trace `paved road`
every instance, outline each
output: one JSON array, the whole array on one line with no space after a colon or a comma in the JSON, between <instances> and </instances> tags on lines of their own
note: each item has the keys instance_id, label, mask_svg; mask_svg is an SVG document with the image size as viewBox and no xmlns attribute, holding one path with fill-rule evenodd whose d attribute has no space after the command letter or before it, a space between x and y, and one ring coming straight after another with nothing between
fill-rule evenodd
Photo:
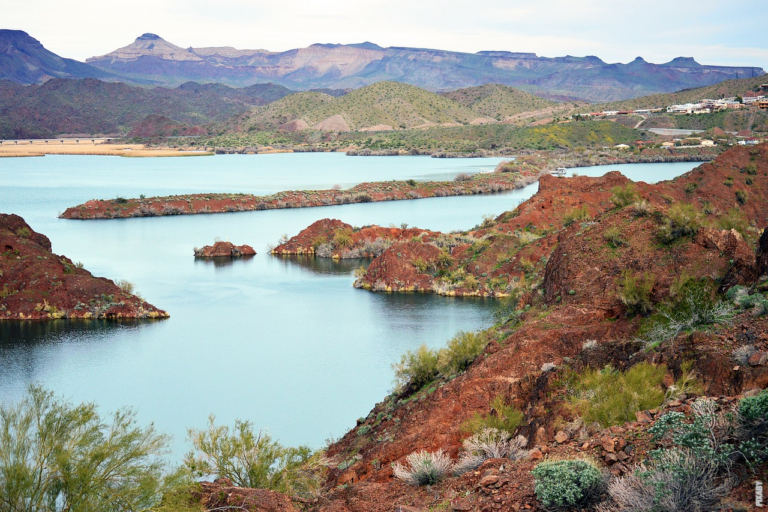
<instances>
[{"instance_id":1,"label":"paved road","mask_svg":"<svg viewBox=\"0 0 768 512\"><path fill-rule=\"evenodd\" d=\"M673 136L679 135L688 136L703 132L706 130L698 130L676 129L652 128L647 130L660 135Z\"/></svg>"}]
</instances>

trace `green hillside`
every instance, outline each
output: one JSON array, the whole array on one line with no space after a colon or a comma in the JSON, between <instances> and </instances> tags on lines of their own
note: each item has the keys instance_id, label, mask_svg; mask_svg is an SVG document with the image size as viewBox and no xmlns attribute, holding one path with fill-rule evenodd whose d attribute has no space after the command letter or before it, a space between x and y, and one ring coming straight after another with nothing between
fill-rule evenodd
<instances>
[{"instance_id":1,"label":"green hillside","mask_svg":"<svg viewBox=\"0 0 768 512\"><path fill-rule=\"evenodd\" d=\"M229 128L238 131L250 131L274 128L286 122L301 119L311 127L324 120L334 116L340 115L352 131L358 130L378 125L386 125L396 129L407 129L423 125L446 124L468 124L482 115L445 97L407 84L392 82L378 82L337 98L317 93L302 93L289 96L263 107L256 108L229 124Z\"/></svg>"},{"instance_id":2,"label":"green hillside","mask_svg":"<svg viewBox=\"0 0 768 512\"><path fill-rule=\"evenodd\" d=\"M440 94L452 100L474 111L483 116L500 121L517 114L556 107L560 104L508 86L497 84L488 84L480 86L466 88Z\"/></svg>"},{"instance_id":3,"label":"green hillside","mask_svg":"<svg viewBox=\"0 0 768 512\"><path fill-rule=\"evenodd\" d=\"M644 108L663 107L675 104L682 104L694 102L704 98L715 99L726 97L733 97L749 91L756 91L761 84L768 82L768 74L759 77L729 80L713 85L704 87L684 90L672 93L650 95L627 100L592 105L586 108L577 109L581 112L608 110L632 110Z\"/></svg>"}]
</instances>

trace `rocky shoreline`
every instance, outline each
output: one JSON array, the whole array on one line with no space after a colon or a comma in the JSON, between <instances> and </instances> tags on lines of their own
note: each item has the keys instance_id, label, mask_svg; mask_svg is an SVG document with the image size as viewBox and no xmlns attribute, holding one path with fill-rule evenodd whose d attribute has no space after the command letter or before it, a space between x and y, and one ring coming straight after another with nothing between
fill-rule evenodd
<instances>
[{"instance_id":1,"label":"rocky shoreline","mask_svg":"<svg viewBox=\"0 0 768 512\"><path fill-rule=\"evenodd\" d=\"M108 279L96 277L66 257L52 253L50 240L46 236L35 232L20 216L0 214L0 313L0 321L27 320L82 319L160 319L169 317L168 313L155 307L133 293L133 284L122 282L117 284Z\"/></svg>"},{"instance_id":2,"label":"rocky shoreline","mask_svg":"<svg viewBox=\"0 0 768 512\"><path fill-rule=\"evenodd\" d=\"M418 182L414 180L362 183L349 189L337 189L281 192L267 196L256 196L248 194L226 194L218 193L126 199L92 200L78 206L70 207L61 214L59 218L84 220L223 213L291 208L302 208L385 201L409 200L433 197L442 197L497 193L521 188L536 181L539 174L532 169L521 172L503 172L488 174L477 174L458 181Z\"/></svg>"}]
</instances>

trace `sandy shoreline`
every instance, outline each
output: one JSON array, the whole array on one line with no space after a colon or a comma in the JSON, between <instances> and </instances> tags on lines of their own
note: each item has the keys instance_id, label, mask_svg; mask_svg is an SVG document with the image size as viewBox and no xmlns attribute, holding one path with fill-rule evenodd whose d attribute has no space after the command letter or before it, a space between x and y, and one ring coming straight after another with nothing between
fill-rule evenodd
<instances>
[{"instance_id":1,"label":"sandy shoreline","mask_svg":"<svg viewBox=\"0 0 768 512\"><path fill-rule=\"evenodd\" d=\"M74 140L66 140L62 143L58 139L47 142L40 140L33 143L21 141L16 142L10 141L4 141L0 146L0 158L26 157L52 155L88 155L134 157L172 157L209 156L215 154L207 151L193 151L174 149L153 149L141 144L107 144L103 141L90 139L86 140L80 139L79 143Z\"/></svg>"}]
</instances>

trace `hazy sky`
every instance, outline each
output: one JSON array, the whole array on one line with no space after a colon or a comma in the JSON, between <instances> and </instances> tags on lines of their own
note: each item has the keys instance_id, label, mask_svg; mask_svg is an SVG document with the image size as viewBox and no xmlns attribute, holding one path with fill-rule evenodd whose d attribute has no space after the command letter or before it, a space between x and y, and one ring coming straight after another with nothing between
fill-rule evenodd
<instances>
[{"instance_id":1,"label":"hazy sky","mask_svg":"<svg viewBox=\"0 0 768 512\"><path fill-rule=\"evenodd\" d=\"M182 0L134 0L130 2L38 0L0 0L0 28L23 29L57 54L81 60L125 46L144 32L152 32L181 47L228 46L244 49L260 48L279 51L318 43L351 43L371 41L383 46L413 46L472 52L483 50L531 51L543 56L596 55L609 62L627 62L639 55L652 62L666 62L677 56L694 56L701 64L752 65L768 68L768 9L765 0L730 1L710 0L685 1L665 0L545 0L535 1L501 0L269 0Z\"/></svg>"}]
</instances>

